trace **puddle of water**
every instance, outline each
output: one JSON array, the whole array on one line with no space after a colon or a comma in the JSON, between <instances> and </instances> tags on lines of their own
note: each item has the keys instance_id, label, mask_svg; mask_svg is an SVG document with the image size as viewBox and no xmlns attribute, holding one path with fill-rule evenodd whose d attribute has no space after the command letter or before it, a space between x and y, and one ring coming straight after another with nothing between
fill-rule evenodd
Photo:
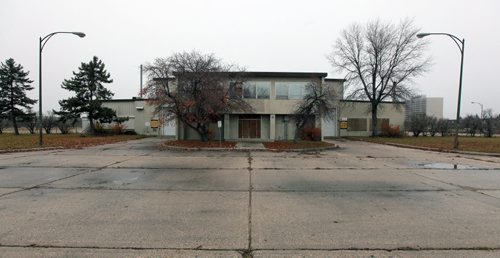
<instances>
[{"instance_id":1,"label":"puddle of water","mask_svg":"<svg viewBox=\"0 0 500 258\"><path fill-rule=\"evenodd\" d=\"M431 169L455 169L459 170L468 169L479 169L469 165L454 164L448 163L425 163L423 164L418 164L417 166L419 167Z\"/></svg>"}]
</instances>

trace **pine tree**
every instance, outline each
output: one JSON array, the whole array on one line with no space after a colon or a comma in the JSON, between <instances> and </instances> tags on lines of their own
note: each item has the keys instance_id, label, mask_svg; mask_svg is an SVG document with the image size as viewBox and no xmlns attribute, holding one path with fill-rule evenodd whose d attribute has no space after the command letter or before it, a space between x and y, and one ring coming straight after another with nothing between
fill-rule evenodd
<instances>
[{"instance_id":1,"label":"pine tree","mask_svg":"<svg viewBox=\"0 0 500 258\"><path fill-rule=\"evenodd\" d=\"M26 114L26 109L30 109L32 105L36 103L37 101L27 97L26 92L34 89L30 84L34 82L27 77L29 73L24 71L21 65L15 63L14 59L11 58L0 64L0 116L4 117L10 120L14 129L15 134L18 135L19 133L17 121L18 119Z\"/></svg>"},{"instance_id":2,"label":"pine tree","mask_svg":"<svg viewBox=\"0 0 500 258\"><path fill-rule=\"evenodd\" d=\"M111 83L114 81L110 79L110 75L105 69L104 63L95 56L89 63L81 63L81 65L78 72L73 72L73 77L68 80L64 80L61 87L64 89L75 92L76 96L64 100L58 101L61 106L61 111L55 113L75 117L79 117L81 113L87 113L89 121L91 133L95 133L95 122L98 121L104 122L109 121L115 116L115 112L109 108L103 107L101 102L104 100L109 100L114 94L106 88L103 84Z\"/></svg>"}]
</instances>

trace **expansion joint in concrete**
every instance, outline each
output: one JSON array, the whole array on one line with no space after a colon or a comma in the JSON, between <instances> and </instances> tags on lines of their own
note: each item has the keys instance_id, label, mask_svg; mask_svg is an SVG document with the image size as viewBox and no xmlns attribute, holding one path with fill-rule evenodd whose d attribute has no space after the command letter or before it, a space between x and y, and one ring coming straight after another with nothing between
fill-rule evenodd
<instances>
[{"instance_id":1,"label":"expansion joint in concrete","mask_svg":"<svg viewBox=\"0 0 500 258\"><path fill-rule=\"evenodd\" d=\"M249 183L249 191L248 189L249 194L248 213L248 243L247 250L245 250L242 254L243 257L253 257L252 252L252 193L253 189L252 176L252 158L251 153L252 152L248 151L248 163Z\"/></svg>"}]
</instances>

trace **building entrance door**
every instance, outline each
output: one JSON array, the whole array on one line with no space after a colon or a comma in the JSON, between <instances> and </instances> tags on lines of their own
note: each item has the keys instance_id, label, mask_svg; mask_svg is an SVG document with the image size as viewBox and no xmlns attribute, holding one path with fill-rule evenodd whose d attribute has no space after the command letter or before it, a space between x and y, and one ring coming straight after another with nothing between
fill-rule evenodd
<instances>
[{"instance_id":1,"label":"building entrance door","mask_svg":"<svg viewBox=\"0 0 500 258\"><path fill-rule=\"evenodd\" d=\"M256 139L261 137L261 116L259 115L240 115L239 118L239 138L241 138Z\"/></svg>"}]
</instances>

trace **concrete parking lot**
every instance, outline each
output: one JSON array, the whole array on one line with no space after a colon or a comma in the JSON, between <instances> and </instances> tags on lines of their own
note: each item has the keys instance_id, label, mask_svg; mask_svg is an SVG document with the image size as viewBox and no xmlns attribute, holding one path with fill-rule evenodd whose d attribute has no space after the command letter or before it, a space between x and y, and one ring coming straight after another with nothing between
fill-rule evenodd
<instances>
[{"instance_id":1,"label":"concrete parking lot","mask_svg":"<svg viewBox=\"0 0 500 258\"><path fill-rule=\"evenodd\" d=\"M154 257L158 256L193 257L420 257L500 257L500 158L421 151L360 142L336 141L342 148L316 153L219 152L184 152L160 151L155 147L162 139L149 138L140 140L75 150L62 150L0 154L0 257L94 257Z\"/></svg>"}]
</instances>

